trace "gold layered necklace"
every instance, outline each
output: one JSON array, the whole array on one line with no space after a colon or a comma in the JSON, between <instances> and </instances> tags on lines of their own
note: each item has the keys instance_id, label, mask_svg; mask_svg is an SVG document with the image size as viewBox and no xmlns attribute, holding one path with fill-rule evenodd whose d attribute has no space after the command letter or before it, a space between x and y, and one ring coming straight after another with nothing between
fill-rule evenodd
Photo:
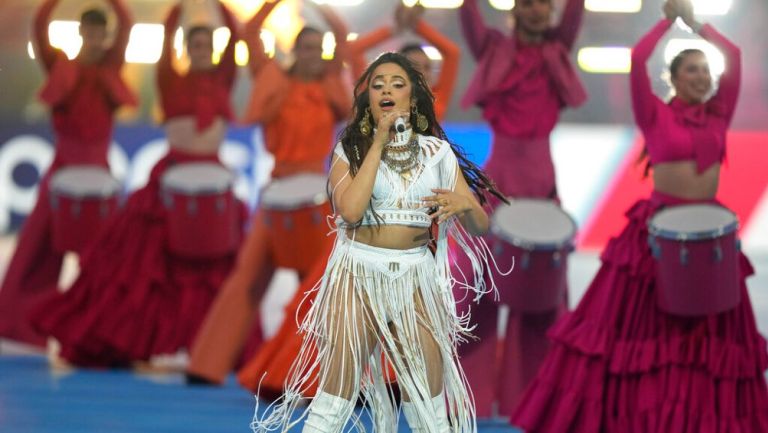
<instances>
[{"instance_id":1,"label":"gold layered necklace","mask_svg":"<svg viewBox=\"0 0 768 433\"><path fill-rule=\"evenodd\" d=\"M419 146L418 139L418 134L413 133L408 141L404 143L393 143L386 145L382 153L382 161L392 170L405 178L409 178L412 170L418 163Z\"/></svg>"}]
</instances>

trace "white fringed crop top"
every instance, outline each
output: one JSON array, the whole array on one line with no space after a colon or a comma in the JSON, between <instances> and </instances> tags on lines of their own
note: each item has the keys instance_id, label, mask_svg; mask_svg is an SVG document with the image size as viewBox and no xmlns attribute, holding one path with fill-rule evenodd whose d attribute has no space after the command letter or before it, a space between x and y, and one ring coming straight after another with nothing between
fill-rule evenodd
<instances>
[{"instance_id":1,"label":"white fringed crop top","mask_svg":"<svg viewBox=\"0 0 768 433\"><path fill-rule=\"evenodd\" d=\"M425 197L434 195L433 188L454 190L459 172L458 162L448 142L435 137L418 135L418 141L420 149L417 165L405 177L393 170L383 160L379 166L372 193L372 206L379 218L378 222L371 209L366 210L361 225L401 225L426 228L431 225L432 220L422 200ZM403 146L411 139L412 130L410 129L395 135L395 139L388 145ZM347 158L339 142L334 151L339 158L348 163ZM337 217L337 224L344 224L341 219Z\"/></svg>"}]
</instances>

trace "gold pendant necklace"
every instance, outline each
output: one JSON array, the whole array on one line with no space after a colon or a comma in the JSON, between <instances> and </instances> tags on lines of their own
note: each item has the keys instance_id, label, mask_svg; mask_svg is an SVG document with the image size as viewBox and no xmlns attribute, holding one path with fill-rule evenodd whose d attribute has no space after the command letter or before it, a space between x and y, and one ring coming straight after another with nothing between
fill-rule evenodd
<instances>
[{"instance_id":1,"label":"gold pendant necklace","mask_svg":"<svg viewBox=\"0 0 768 433\"><path fill-rule=\"evenodd\" d=\"M407 144L402 146L386 146L382 154L382 159L388 167L406 179L410 179L411 171L418 163L418 159L419 147L417 134L413 134Z\"/></svg>"}]
</instances>

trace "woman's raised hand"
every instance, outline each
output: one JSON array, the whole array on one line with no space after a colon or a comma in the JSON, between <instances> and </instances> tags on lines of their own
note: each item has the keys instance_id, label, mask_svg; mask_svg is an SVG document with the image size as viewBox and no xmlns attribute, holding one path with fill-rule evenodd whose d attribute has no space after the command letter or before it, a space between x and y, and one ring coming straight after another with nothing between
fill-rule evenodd
<instances>
[{"instance_id":1,"label":"woman's raised hand","mask_svg":"<svg viewBox=\"0 0 768 433\"><path fill-rule=\"evenodd\" d=\"M680 16L679 9L679 0L666 0L663 6L663 11L666 18L672 21L676 20L676 18Z\"/></svg>"},{"instance_id":2,"label":"woman's raised hand","mask_svg":"<svg viewBox=\"0 0 768 433\"><path fill-rule=\"evenodd\" d=\"M693 30L698 32L700 25L696 20L694 14L694 8L691 0L675 0L677 4L677 10L680 17L688 27L689 27Z\"/></svg>"},{"instance_id":3,"label":"woman's raised hand","mask_svg":"<svg viewBox=\"0 0 768 433\"><path fill-rule=\"evenodd\" d=\"M424 8L421 4L417 4L411 7L406 6L400 1L395 12L395 25L398 32L401 32L407 30L413 30L424 12Z\"/></svg>"}]
</instances>

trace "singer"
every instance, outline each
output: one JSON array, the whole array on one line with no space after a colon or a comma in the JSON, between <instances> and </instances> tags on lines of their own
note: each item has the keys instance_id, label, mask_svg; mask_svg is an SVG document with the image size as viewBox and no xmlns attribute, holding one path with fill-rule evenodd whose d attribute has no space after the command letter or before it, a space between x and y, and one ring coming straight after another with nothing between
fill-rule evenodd
<instances>
[{"instance_id":1,"label":"singer","mask_svg":"<svg viewBox=\"0 0 768 433\"><path fill-rule=\"evenodd\" d=\"M283 395L266 414L258 411L251 428L256 432L286 431L306 417L303 433L341 432L361 392L377 431L397 431L399 408L384 378L384 360L392 365L402 397L402 410L412 431L473 431L475 424L475 409L458 362L456 345L468 331L468 317L455 315L448 251L448 235L471 258L476 276L492 257L481 238L474 238L486 232L490 223L481 203L486 203L485 191L503 199L484 172L464 157L460 148L449 141L436 119L432 94L423 76L401 54L385 53L370 65L355 86L354 115L341 134L332 157L329 185L337 226L334 248L321 281L307 296L317 296L300 328L304 336L302 348L292 367ZM313 386L319 388L310 405L298 419L291 422L292 414ZM466 288L481 295L495 289L492 284ZM430 250L431 228L438 223L435 253ZM393 131L402 122L403 132Z\"/></svg>"}]
</instances>

